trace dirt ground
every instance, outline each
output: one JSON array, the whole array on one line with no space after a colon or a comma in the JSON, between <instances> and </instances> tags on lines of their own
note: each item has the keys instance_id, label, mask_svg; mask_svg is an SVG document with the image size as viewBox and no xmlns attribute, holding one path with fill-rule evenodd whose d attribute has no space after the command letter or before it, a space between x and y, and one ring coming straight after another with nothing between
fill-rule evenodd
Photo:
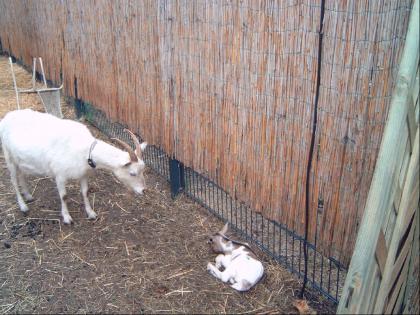
<instances>
[{"instance_id":1,"label":"dirt ground","mask_svg":"<svg viewBox=\"0 0 420 315\"><path fill-rule=\"evenodd\" d=\"M205 269L209 261L214 262L215 254L211 253L206 243L208 236L221 228L224 224L206 210L183 195L172 201L169 186L164 179L150 169L146 170L147 192L143 197L136 197L107 172L97 171L97 176L90 179L90 200L99 218L95 221L87 221L77 181L68 184L69 208L75 224L63 226L60 215L60 202L54 181L50 178L29 178L35 200L30 205L29 215L25 216L19 211L2 152L0 152L0 313L245 313L273 314L278 313L298 313L293 304L301 285L298 280L273 260L259 252L260 257L265 267L265 276L259 284L246 293L237 292L213 277ZM16 109L11 73L7 58L0 55L0 120L8 111ZM306 298L310 306L318 313L334 313L335 308L313 292L307 291ZM21 67L15 66L19 87L30 87L31 75ZM42 106L35 95L21 97L22 108L30 107L43 111ZM66 118L75 118L73 109L62 100L63 111ZM96 128L89 126L95 136L107 140Z\"/></svg>"}]
</instances>

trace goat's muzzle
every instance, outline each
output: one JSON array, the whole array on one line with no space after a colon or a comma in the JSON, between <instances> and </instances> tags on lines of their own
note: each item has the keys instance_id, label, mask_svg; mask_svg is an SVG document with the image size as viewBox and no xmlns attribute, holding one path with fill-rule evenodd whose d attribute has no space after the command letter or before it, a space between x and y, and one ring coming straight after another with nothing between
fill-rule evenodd
<instances>
[{"instance_id":1,"label":"goat's muzzle","mask_svg":"<svg viewBox=\"0 0 420 315\"><path fill-rule=\"evenodd\" d=\"M143 194L145 190L146 189L142 188L140 189L136 189L133 191L137 194L135 195L143 195Z\"/></svg>"}]
</instances>

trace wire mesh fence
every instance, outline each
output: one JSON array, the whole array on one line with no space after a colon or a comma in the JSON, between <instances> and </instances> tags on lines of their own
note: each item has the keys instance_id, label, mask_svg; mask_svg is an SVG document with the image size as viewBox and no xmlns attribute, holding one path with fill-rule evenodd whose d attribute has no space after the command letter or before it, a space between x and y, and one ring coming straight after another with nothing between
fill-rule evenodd
<instances>
[{"instance_id":1,"label":"wire mesh fence","mask_svg":"<svg viewBox=\"0 0 420 315\"><path fill-rule=\"evenodd\" d=\"M222 220L230 222L231 227L240 235L247 240L251 241L267 254L287 268L291 272L300 278L304 277L304 260L303 253L304 239L294 231L288 229L285 225L266 218L259 212L254 211L249 207L231 197L230 195L214 182L190 168L185 168L186 183L184 192L189 196ZM332 257L324 257L317 249L316 244L308 243L308 264L309 268L308 279L309 284L335 303L339 300L347 269L338 261Z\"/></svg>"},{"instance_id":2,"label":"wire mesh fence","mask_svg":"<svg viewBox=\"0 0 420 315\"><path fill-rule=\"evenodd\" d=\"M245 239L256 245L264 252L288 269L292 273L302 279L304 272L304 260L303 253L304 239L294 231L289 229L285 225L266 218L260 213L253 210L241 202L233 198L222 188L214 182L191 168L186 167L182 173L183 192L217 217L224 221L228 221L232 229ZM332 302L338 303L347 270L344 265L332 257L325 257L317 248L317 244L308 243L308 283ZM75 106L78 116L82 116L109 137L116 137L134 146L131 139L124 130L128 127L118 122L113 122L100 110L87 103L69 98L68 101ZM170 167L171 158L161 149L153 145L149 145L144 152L144 157L146 164L169 181L171 180Z\"/></svg>"}]
</instances>

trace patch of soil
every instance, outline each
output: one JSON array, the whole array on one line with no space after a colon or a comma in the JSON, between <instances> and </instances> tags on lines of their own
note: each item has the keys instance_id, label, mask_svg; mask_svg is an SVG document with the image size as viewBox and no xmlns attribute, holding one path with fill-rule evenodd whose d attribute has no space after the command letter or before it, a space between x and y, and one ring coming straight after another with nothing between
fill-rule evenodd
<instances>
[{"instance_id":1,"label":"patch of soil","mask_svg":"<svg viewBox=\"0 0 420 315\"><path fill-rule=\"evenodd\" d=\"M147 191L142 197L136 197L117 181L110 173L99 171L90 180L90 201L99 218L94 221L87 220L78 182L71 182L67 186L69 200L68 205L74 224L63 226L60 215L60 202L54 181L50 178L28 177L35 201L29 204L30 212L26 217L19 211L2 152L0 162L0 313L259 313L263 314L286 313L298 313L292 304L302 283L274 261L259 251L259 256L265 267L266 274L262 281L248 292L239 293L209 274L206 269L207 262L214 262L215 257L206 244L209 235L219 230L224 224L206 210L183 195L172 200L168 183L150 169L146 170ZM308 291L307 298L310 306L319 313L335 313L333 306L313 292ZM0 78L5 78L4 71L8 71L7 59L0 56ZM65 117L73 118L75 113L69 105L63 104ZM110 141L93 127L89 126L94 135L105 140ZM0 89L0 104L12 104L4 100ZM29 100L25 105L36 104L35 100ZM8 86L5 82L1 82L0 87Z\"/></svg>"}]
</instances>

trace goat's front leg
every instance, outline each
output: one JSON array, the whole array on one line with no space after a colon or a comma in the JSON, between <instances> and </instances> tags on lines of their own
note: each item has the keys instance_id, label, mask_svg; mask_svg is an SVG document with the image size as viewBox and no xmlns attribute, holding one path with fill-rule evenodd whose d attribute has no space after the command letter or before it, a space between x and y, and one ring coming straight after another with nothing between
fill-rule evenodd
<instances>
[{"instance_id":1,"label":"goat's front leg","mask_svg":"<svg viewBox=\"0 0 420 315\"><path fill-rule=\"evenodd\" d=\"M85 210L88 217L88 219L92 219L92 220L96 219L97 215L92 209L90 204L88 196L87 197L88 191L88 181L87 177L83 177L80 181L81 189L81 191L85 206Z\"/></svg>"},{"instance_id":2,"label":"goat's front leg","mask_svg":"<svg viewBox=\"0 0 420 315\"><path fill-rule=\"evenodd\" d=\"M219 269L209 262L207 266L207 271L215 277L219 279L221 278L221 271Z\"/></svg>"},{"instance_id":3,"label":"goat's front leg","mask_svg":"<svg viewBox=\"0 0 420 315\"><path fill-rule=\"evenodd\" d=\"M66 180L60 177L56 177L56 182L61 201L61 212L63 219L64 224L69 224L73 221L68 211L67 205L66 203L67 199L66 190L65 184L66 186Z\"/></svg>"},{"instance_id":4,"label":"goat's front leg","mask_svg":"<svg viewBox=\"0 0 420 315\"><path fill-rule=\"evenodd\" d=\"M208 262L207 269L212 275L226 283L226 282L230 281L230 280L233 276L230 271L231 270L226 269L226 270L222 272L216 268L213 264L209 263Z\"/></svg>"}]
</instances>

